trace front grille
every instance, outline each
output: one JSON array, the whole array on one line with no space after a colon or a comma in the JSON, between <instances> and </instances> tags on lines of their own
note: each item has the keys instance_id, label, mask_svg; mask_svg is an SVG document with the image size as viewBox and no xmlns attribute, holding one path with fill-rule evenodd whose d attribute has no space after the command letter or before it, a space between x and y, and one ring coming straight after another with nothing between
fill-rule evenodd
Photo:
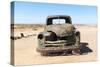
<instances>
[{"instance_id":1,"label":"front grille","mask_svg":"<svg viewBox=\"0 0 100 67\"><path fill-rule=\"evenodd\" d=\"M68 42L65 40L58 40L56 41L45 41L45 44L63 44Z\"/></svg>"},{"instance_id":2,"label":"front grille","mask_svg":"<svg viewBox=\"0 0 100 67\"><path fill-rule=\"evenodd\" d=\"M70 37L69 36L66 36L62 37L57 37L58 40L66 40Z\"/></svg>"},{"instance_id":3,"label":"front grille","mask_svg":"<svg viewBox=\"0 0 100 67\"><path fill-rule=\"evenodd\" d=\"M62 45L45 45L45 47L62 47Z\"/></svg>"},{"instance_id":4,"label":"front grille","mask_svg":"<svg viewBox=\"0 0 100 67\"><path fill-rule=\"evenodd\" d=\"M74 36L66 36L62 37L56 36L58 37L49 36L47 36L45 37L46 41L52 41L63 40L67 40L74 39Z\"/></svg>"},{"instance_id":5,"label":"front grille","mask_svg":"<svg viewBox=\"0 0 100 67\"><path fill-rule=\"evenodd\" d=\"M58 36L56 41L51 41L49 40L45 41L46 47L57 47L66 46L73 45L75 42L76 41L74 35L71 36L59 37Z\"/></svg>"}]
</instances>

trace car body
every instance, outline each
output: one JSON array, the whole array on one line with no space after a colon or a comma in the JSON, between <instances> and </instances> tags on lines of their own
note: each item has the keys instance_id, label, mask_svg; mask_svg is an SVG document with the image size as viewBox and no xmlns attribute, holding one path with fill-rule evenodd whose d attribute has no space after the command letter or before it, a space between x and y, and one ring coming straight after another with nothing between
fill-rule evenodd
<instances>
[{"instance_id":1,"label":"car body","mask_svg":"<svg viewBox=\"0 0 100 67\"><path fill-rule=\"evenodd\" d=\"M61 53L63 55L70 53L71 54L80 54L80 32L78 31L77 30L72 24L72 21L70 16L64 15L55 15L53 16L48 16L47 18L46 25L44 29L44 31L39 33L37 38L38 40L38 44L37 51L41 53L41 55L46 56L53 53Z\"/></svg>"}]
</instances>

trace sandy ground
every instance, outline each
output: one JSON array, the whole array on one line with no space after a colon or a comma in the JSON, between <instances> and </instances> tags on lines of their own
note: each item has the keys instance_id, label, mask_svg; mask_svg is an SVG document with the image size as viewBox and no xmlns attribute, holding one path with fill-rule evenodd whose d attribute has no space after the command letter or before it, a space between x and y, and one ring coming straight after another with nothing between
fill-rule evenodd
<instances>
[{"instance_id":1,"label":"sandy ground","mask_svg":"<svg viewBox=\"0 0 100 67\"><path fill-rule=\"evenodd\" d=\"M24 65L39 64L44 64L59 63L67 63L72 62L87 61L92 61L96 60L96 51L97 53L96 49L97 51L96 47L97 43L96 45L97 39L96 41L97 37L97 28L94 26L76 26L81 33L81 45L88 45L86 46L85 47L87 51L84 51L84 48L83 51L83 52L87 53L83 55L80 55L76 56L78 55L64 56L50 56L44 57L46 56L41 56L40 53L36 52L36 48L38 45L37 40L37 36L39 33L40 32L44 30L42 28L37 30L25 29L27 30L15 30L15 36L20 36L20 34L18 33L22 32L26 35L32 34L36 34L36 36L31 36L29 37L16 40L15 40L14 44L15 52L15 65Z\"/></svg>"}]
</instances>

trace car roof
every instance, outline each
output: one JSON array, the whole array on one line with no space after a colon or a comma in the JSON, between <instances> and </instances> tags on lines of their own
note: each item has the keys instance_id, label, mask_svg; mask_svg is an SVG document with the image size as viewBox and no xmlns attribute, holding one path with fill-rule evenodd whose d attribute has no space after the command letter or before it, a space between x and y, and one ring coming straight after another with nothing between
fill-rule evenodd
<instances>
[{"instance_id":1,"label":"car roof","mask_svg":"<svg viewBox=\"0 0 100 67\"><path fill-rule=\"evenodd\" d=\"M53 15L46 17L49 18L55 18L59 17L70 18L70 16L68 15Z\"/></svg>"}]
</instances>

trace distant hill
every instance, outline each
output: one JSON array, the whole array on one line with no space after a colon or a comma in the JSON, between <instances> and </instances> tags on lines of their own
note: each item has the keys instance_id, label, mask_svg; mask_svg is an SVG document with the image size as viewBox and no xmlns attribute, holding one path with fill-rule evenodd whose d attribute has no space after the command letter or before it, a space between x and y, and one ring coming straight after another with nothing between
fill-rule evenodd
<instances>
[{"instance_id":1,"label":"distant hill","mask_svg":"<svg viewBox=\"0 0 100 67\"><path fill-rule=\"evenodd\" d=\"M11 24L11 29L34 29L41 28L45 27L45 24ZM93 27L97 27L96 23L95 25L91 24L72 24L75 26L88 26Z\"/></svg>"},{"instance_id":2,"label":"distant hill","mask_svg":"<svg viewBox=\"0 0 100 67\"><path fill-rule=\"evenodd\" d=\"M29 28L27 29L32 28L40 28L46 26L42 24L11 24L11 29L25 29Z\"/></svg>"}]
</instances>

